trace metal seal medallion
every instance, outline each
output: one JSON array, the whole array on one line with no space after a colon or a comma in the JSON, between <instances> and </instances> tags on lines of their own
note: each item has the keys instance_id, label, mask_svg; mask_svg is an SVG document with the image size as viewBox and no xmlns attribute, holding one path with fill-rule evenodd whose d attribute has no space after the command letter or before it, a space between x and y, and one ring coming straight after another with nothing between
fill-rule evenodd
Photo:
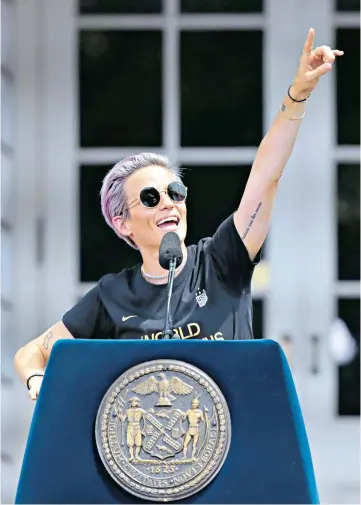
<instances>
[{"instance_id":1,"label":"metal seal medallion","mask_svg":"<svg viewBox=\"0 0 361 505\"><path fill-rule=\"evenodd\" d=\"M97 415L95 431L96 441L99 454L105 467L114 480L129 492L143 499L162 502L184 499L203 488L214 478L221 468L229 450L231 435L231 424L229 410L222 393L212 379L199 369L185 362L162 359L139 364L122 374L108 390L102 401Z\"/></svg>"}]
</instances>

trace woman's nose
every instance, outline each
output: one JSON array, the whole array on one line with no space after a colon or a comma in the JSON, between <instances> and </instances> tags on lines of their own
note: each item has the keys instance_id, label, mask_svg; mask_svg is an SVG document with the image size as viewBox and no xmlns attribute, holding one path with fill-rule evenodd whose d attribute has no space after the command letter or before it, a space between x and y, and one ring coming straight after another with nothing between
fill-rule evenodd
<instances>
[{"instance_id":1,"label":"woman's nose","mask_svg":"<svg viewBox=\"0 0 361 505\"><path fill-rule=\"evenodd\" d=\"M166 191L162 191L161 193L160 191L160 202L159 206L161 209L170 208L174 207L174 203L172 199L171 199Z\"/></svg>"}]
</instances>

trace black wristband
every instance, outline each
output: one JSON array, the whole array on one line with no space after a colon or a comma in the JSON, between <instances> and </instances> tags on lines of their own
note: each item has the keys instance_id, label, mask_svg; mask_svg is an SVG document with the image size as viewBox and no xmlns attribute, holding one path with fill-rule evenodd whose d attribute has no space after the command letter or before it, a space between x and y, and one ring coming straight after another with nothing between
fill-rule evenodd
<instances>
[{"instance_id":1,"label":"black wristband","mask_svg":"<svg viewBox=\"0 0 361 505\"><path fill-rule=\"evenodd\" d=\"M293 85L289 86L288 91L288 93L287 91L289 97L292 101L297 103L301 103L305 101L309 98L310 94L304 99L300 100L297 100L293 98L290 94L290 90L292 86Z\"/></svg>"},{"instance_id":2,"label":"black wristband","mask_svg":"<svg viewBox=\"0 0 361 505\"><path fill-rule=\"evenodd\" d=\"M42 377L45 375L42 373L35 373L31 375L30 375L27 380L26 385L28 390L30 390L29 383L30 379L34 377Z\"/></svg>"}]
</instances>

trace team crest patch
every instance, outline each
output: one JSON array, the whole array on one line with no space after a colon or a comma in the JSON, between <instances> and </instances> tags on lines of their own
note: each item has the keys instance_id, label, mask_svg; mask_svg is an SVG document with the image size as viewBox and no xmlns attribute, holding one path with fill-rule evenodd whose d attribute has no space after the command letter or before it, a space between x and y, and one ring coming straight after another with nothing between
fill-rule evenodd
<instances>
[{"instance_id":1,"label":"team crest patch","mask_svg":"<svg viewBox=\"0 0 361 505\"><path fill-rule=\"evenodd\" d=\"M200 307L204 307L206 304L208 300L208 297L204 288L202 291L198 288L197 292L196 293L196 299L199 306Z\"/></svg>"}]
</instances>

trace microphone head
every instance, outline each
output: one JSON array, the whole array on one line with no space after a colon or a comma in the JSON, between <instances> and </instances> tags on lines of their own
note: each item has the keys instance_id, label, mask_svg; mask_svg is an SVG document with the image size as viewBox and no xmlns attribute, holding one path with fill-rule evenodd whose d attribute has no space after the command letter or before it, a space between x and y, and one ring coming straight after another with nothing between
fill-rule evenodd
<instances>
[{"instance_id":1,"label":"microphone head","mask_svg":"<svg viewBox=\"0 0 361 505\"><path fill-rule=\"evenodd\" d=\"M183 260L183 256L181 246L180 239L177 233L173 232L167 232L163 237L160 245L159 256L159 262L163 269L169 270L170 265L169 264L170 260L176 258L176 268L181 264Z\"/></svg>"}]
</instances>

